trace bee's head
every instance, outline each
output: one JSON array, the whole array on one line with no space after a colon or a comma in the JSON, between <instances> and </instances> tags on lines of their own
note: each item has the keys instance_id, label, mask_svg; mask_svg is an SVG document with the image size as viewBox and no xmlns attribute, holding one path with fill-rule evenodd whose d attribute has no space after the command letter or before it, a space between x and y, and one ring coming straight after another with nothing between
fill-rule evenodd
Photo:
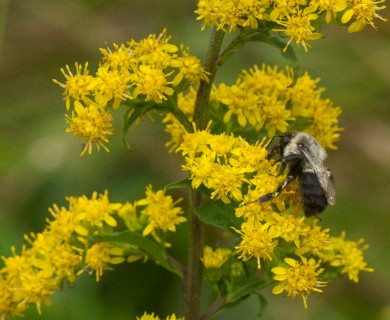
<instances>
[{"instance_id":1,"label":"bee's head","mask_svg":"<svg viewBox=\"0 0 390 320\"><path fill-rule=\"evenodd\" d=\"M267 159L273 159L276 161L281 161L281 160L283 156L284 148L290 143L291 139L295 136L296 132L291 132L284 135L282 135L274 136L271 140L267 147L268 151L268 154Z\"/></svg>"}]
</instances>

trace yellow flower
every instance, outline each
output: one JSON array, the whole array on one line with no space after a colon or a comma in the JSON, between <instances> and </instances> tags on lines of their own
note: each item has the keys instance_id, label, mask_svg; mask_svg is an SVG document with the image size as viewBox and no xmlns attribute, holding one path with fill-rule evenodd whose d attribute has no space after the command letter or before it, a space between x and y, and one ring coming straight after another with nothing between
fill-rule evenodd
<instances>
[{"instance_id":1,"label":"yellow flower","mask_svg":"<svg viewBox=\"0 0 390 320\"><path fill-rule=\"evenodd\" d=\"M134 232L142 230L146 224L146 217L137 215L137 203L133 204L126 202L126 203L122 205L120 209L118 211L118 216L123 219L124 223L125 221L126 226L129 230Z\"/></svg>"},{"instance_id":2,"label":"yellow flower","mask_svg":"<svg viewBox=\"0 0 390 320\"><path fill-rule=\"evenodd\" d=\"M232 250L227 248L218 248L214 251L210 246L205 246L203 252L203 256L201 260L203 264L206 269L217 269L221 267L232 255Z\"/></svg>"},{"instance_id":3,"label":"yellow flower","mask_svg":"<svg viewBox=\"0 0 390 320\"><path fill-rule=\"evenodd\" d=\"M312 32L317 29L311 25L311 20L318 20L318 15L313 13L305 14L303 11L299 10L297 12L293 13L287 17L287 21L278 21L279 24L285 27L285 29L276 29L273 31L283 31L290 39L284 49L285 52L292 41L303 46L307 53L309 47L308 42L310 40L315 40L321 38L321 34L317 32Z\"/></svg>"},{"instance_id":4,"label":"yellow flower","mask_svg":"<svg viewBox=\"0 0 390 320\"><path fill-rule=\"evenodd\" d=\"M186 164L182 166L183 171L184 170L190 171L191 186L196 189L202 184L207 183L207 179L211 176L214 166L214 158L210 158L209 154L204 154L199 157L192 159L186 156Z\"/></svg>"},{"instance_id":5,"label":"yellow flower","mask_svg":"<svg viewBox=\"0 0 390 320\"><path fill-rule=\"evenodd\" d=\"M272 167L267 161L268 167L264 166L250 181L252 188L248 190L248 196L246 202L256 201L259 197L274 191L284 178L283 176L278 175L277 169L275 165ZM254 208L258 209L261 211L269 207L273 204L281 211L285 211L285 206L284 201L287 199L283 197L287 195L287 191L284 191L284 195L276 197L269 202L260 203L256 202L250 205L248 209L251 210Z\"/></svg>"},{"instance_id":6,"label":"yellow flower","mask_svg":"<svg viewBox=\"0 0 390 320\"><path fill-rule=\"evenodd\" d=\"M44 271L39 271L32 269L28 272L21 274L20 281L21 281L20 285L17 289L22 291L21 293L26 301L21 303L32 303L36 304L39 313L41 313L41 307L42 303L47 304L51 304L50 300L47 296L54 294L55 290L59 290L60 284L60 279L52 276L53 275Z\"/></svg>"},{"instance_id":7,"label":"yellow flower","mask_svg":"<svg viewBox=\"0 0 390 320\"><path fill-rule=\"evenodd\" d=\"M55 220L50 221L48 218L47 221L48 225L47 228L50 232L52 234L66 242L70 241L72 235L76 228L79 223L75 221L75 213L63 207L59 208L55 203L52 208L49 208L49 211Z\"/></svg>"},{"instance_id":8,"label":"yellow flower","mask_svg":"<svg viewBox=\"0 0 390 320\"><path fill-rule=\"evenodd\" d=\"M284 239L287 242L293 242L298 249L301 245L300 238L308 232L309 226L305 223L306 219L303 217L297 217L291 214L286 213L280 214L274 213L273 216L275 223L274 227L277 232L280 233L280 238Z\"/></svg>"},{"instance_id":9,"label":"yellow flower","mask_svg":"<svg viewBox=\"0 0 390 320\"><path fill-rule=\"evenodd\" d=\"M138 70L134 70L134 73L131 77L132 82L135 87L133 94L135 98L139 95L142 94L146 96L146 101L152 100L157 103L161 103L168 98L166 96L172 95L175 91L168 85L171 83L166 80L167 74L164 73L162 69L153 67L146 65L140 65Z\"/></svg>"},{"instance_id":10,"label":"yellow flower","mask_svg":"<svg viewBox=\"0 0 390 320\"><path fill-rule=\"evenodd\" d=\"M165 126L165 131L169 133L171 137L170 141L166 143L166 146L169 147L169 152L172 152L176 150L183 141L183 137L186 133L185 129L182 124L178 121L174 115L170 113L168 113L165 117L162 122L167 124Z\"/></svg>"},{"instance_id":11,"label":"yellow flower","mask_svg":"<svg viewBox=\"0 0 390 320\"><path fill-rule=\"evenodd\" d=\"M5 284L9 288L11 288L11 292L5 290L5 295L4 299L9 298L12 293L11 301L17 305L14 306L10 306L10 301L5 305L0 305L0 310L4 308L8 314L17 314L22 311L31 303L35 304L39 313L41 313L41 304L50 304L50 299L47 297L59 289L61 279L57 277L49 270L45 270L35 266L31 257L32 251L23 247L22 253L19 256L15 254L15 250L13 247L12 249L14 256L7 258L3 258L5 267L1 271L0 277L5 277L1 279L6 279L6 282L0 281L1 284ZM0 297L0 301L4 298Z\"/></svg>"},{"instance_id":12,"label":"yellow flower","mask_svg":"<svg viewBox=\"0 0 390 320\"><path fill-rule=\"evenodd\" d=\"M169 133L171 137L171 141L167 142L165 146L170 147L169 152L175 151L183 141L183 137L186 133L186 132L183 126L176 118L172 113L168 113L164 119L163 118L163 123L166 123L165 131ZM194 109L196 96L197 92L192 85L188 91L185 95L182 91L178 95L178 106L181 111L186 115L189 121L192 121L192 117Z\"/></svg>"},{"instance_id":13,"label":"yellow flower","mask_svg":"<svg viewBox=\"0 0 390 320\"><path fill-rule=\"evenodd\" d=\"M107 111L94 104L91 104L85 107L77 100L74 105L75 109L72 113L72 115L65 115L69 126L66 130L66 132L73 132L76 138L80 138L84 140L84 147L81 156L87 152L91 155L93 145L95 145L99 151L101 147L109 153L109 149L103 144L109 141L107 136L113 134L112 119L112 115Z\"/></svg>"},{"instance_id":14,"label":"yellow flower","mask_svg":"<svg viewBox=\"0 0 390 320\"><path fill-rule=\"evenodd\" d=\"M94 94L96 102L100 107L104 108L110 100L114 99L113 104L113 108L116 109L120 106L119 105L122 100L131 99L128 93L130 87L129 82L129 76L121 74L119 70L110 68L110 65L101 65L98 69L95 80L96 85Z\"/></svg>"},{"instance_id":15,"label":"yellow flower","mask_svg":"<svg viewBox=\"0 0 390 320\"><path fill-rule=\"evenodd\" d=\"M97 243L93 245L87 250L85 262L87 268L96 272L96 281L98 282L103 274L103 270L112 270L111 264L119 264L125 261L123 254L123 249L115 247L111 244L107 242L108 243Z\"/></svg>"},{"instance_id":16,"label":"yellow flower","mask_svg":"<svg viewBox=\"0 0 390 320\"><path fill-rule=\"evenodd\" d=\"M241 230L235 230L240 234L242 238L241 242L235 248L240 254L238 258L244 261L248 261L252 257L256 258L258 268L261 269L261 260L272 260L274 250L278 243L277 238L281 235L277 233L274 227L268 223L263 224L247 222L241 225Z\"/></svg>"},{"instance_id":17,"label":"yellow flower","mask_svg":"<svg viewBox=\"0 0 390 320\"><path fill-rule=\"evenodd\" d=\"M232 198L238 202L242 201L242 195L241 191L242 183L245 179L242 174L241 170L232 166L228 165L224 165L214 164L211 169L210 175L207 178L203 183L207 188L214 190L211 194L211 200L215 197L219 198L226 204L230 203Z\"/></svg>"},{"instance_id":18,"label":"yellow flower","mask_svg":"<svg viewBox=\"0 0 390 320\"><path fill-rule=\"evenodd\" d=\"M76 71L74 75L67 64L66 66L67 74L63 68L61 68L61 71L64 76L66 80L66 83L62 83L55 79L52 81L60 86L65 89L64 91L64 95L66 102L66 110L70 110L71 99L78 101L85 101L93 92L95 85L93 78L89 73L88 68L88 61L84 66L84 70L82 64L75 63Z\"/></svg>"},{"instance_id":19,"label":"yellow flower","mask_svg":"<svg viewBox=\"0 0 390 320\"><path fill-rule=\"evenodd\" d=\"M66 278L70 283L75 282L76 278L76 268L80 267L82 259L81 255L75 251L73 246L68 242L66 242L60 237L56 233L52 233L51 230L45 229L42 233L36 234L31 233L29 237L25 236L26 240L31 244L31 249L29 249L29 259L33 266L51 274L59 278Z\"/></svg>"},{"instance_id":20,"label":"yellow flower","mask_svg":"<svg viewBox=\"0 0 390 320\"><path fill-rule=\"evenodd\" d=\"M22 312L26 310L28 306L27 302L17 303L20 301L15 301L15 290L13 287L12 282L4 278L0 274L0 320L10 319L18 317L23 317Z\"/></svg>"},{"instance_id":21,"label":"yellow flower","mask_svg":"<svg viewBox=\"0 0 390 320\"><path fill-rule=\"evenodd\" d=\"M113 45L114 49L112 52L110 48L106 49L100 48L100 50L103 55L102 62L110 66L110 68L119 70L125 72L125 70L130 69L135 60L133 56L132 49L123 44L119 45L115 43Z\"/></svg>"},{"instance_id":22,"label":"yellow flower","mask_svg":"<svg viewBox=\"0 0 390 320\"><path fill-rule=\"evenodd\" d=\"M145 312L141 317L137 317L137 320L160 320L160 318L156 315L155 317L154 313L150 314L149 314Z\"/></svg>"},{"instance_id":23,"label":"yellow flower","mask_svg":"<svg viewBox=\"0 0 390 320\"><path fill-rule=\"evenodd\" d=\"M193 133L188 133L187 131L183 137L183 141L177 149L177 152L181 151L182 155L187 157L190 163L194 159L196 154L204 154L213 158L215 157L211 156L211 151L208 144L212 135L209 132L209 127L204 130L198 130L195 128Z\"/></svg>"},{"instance_id":24,"label":"yellow flower","mask_svg":"<svg viewBox=\"0 0 390 320\"><path fill-rule=\"evenodd\" d=\"M160 318L156 315L154 315L154 313L149 314L146 312L140 317L135 318L138 320L160 320ZM176 315L174 314L167 316L165 320L184 320L184 317L176 317Z\"/></svg>"},{"instance_id":25,"label":"yellow flower","mask_svg":"<svg viewBox=\"0 0 390 320\"><path fill-rule=\"evenodd\" d=\"M154 193L150 184L146 190L146 198L137 201L137 206L146 206L140 213L148 218L148 224L142 233L144 237L150 233L158 239L158 238L155 232L157 230L162 230L163 232L172 231L172 232L176 231L176 225L186 221L185 217L179 216L182 214L182 210L180 207L176 207L176 205L181 199L175 202L173 200L171 196L165 195L165 190L159 190Z\"/></svg>"},{"instance_id":26,"label":"yellow flower","mask_svg":"<svg viewBox=\"0 0 390 320\"><path fill-rule=\"evenodd\" d=\"M292 116L299 116L307 118L312 117L314 112L313 107L313 101L320 99L320 95L325 91L325 88L316 88L320 80L319 78L313 80L306 71L305 74L299 77L296 82L295 86L291 87L286 93L292 106Z\"/></svg>"},{"instance_id":27,"label":"yellow flower","mask_svg":"<svg viewBox=\"0 0 390 320\"><path fill-rule=\"evenodd\" d=\"M316 10L320 13L324 12L325 10L326 14L325 20L328 24L331 22L332 18L336 18L337 13L343 11L347 6L347 1L345 0L317 0L311 2L307 10L307 12L309 8L311 13L312 12Z\"/></svg>"},{"instance_id":28,"label":"yellow flower","mask_svg":"<svg viewBox=\"0 0 390 320\"><path fill-rule=\"evenodd\" d=\"M345 232L343 232L340 237L331 237L330 242L330 246L332 254L330 255L330 259L325 255L324 260L330 260L330 266L341 267L341 273L347 273L350 280L351 280L357 283L359 280L358 275L360 271L372 272L375 269L367 267L367 264L364 260L363 252L368 249L368 245L366 245L359 247L364 241L363 239L356 241L351 241L345 240Z\"/></svg>"},{"instance_id":29,"label":"yellow flower","mask_svg":"<svg viewBox=\"0 0 390 320\"><path fill-rule=\"evenodd\" d=\"M350 32L359 32L368 24L375 28L374 21L377 18L383 21L388 21L379 15L376 11L384 10L387 6L379 6L377 5L386 1L384 0L376 0L378 1L370 0L349 0L348 3L351 7L351 8L345 11L341 19L341 23L348 23L351 19L356 20L350 24L348 30Z\"/></svg>"},{"instance_id":30,"label":"yellow flower","mask_svg":"<svg viewBox=\"0 0 390 320\"><path fill-rule=\"evenodd\" d=\"M112 215L121 208L121 203L110 203L108 197L108 193L106 190L105 193L100 195L95 191L90 200L85 196L77 197L68 197L67 199L69 202L70 210L75 216L75 221L77 225L74 230L81 236L87 236L92 233L97 227L97 229L105 227L114 227L118 224Z\"/></svg>"},{"instance_id":31,"label":"yellow flower","mask_svg":"<svg viewBox=\"0 0 390 320\"><path fill-rule=\"evenodd\" d=\"M333 106L333 102L328 99L322 99L321 96L325 89L316 87L320 79L311 79L309 75L306 73L298 79L296 85L287 92L292 105L292 115L295 117L304 117L309 120L310 124L305 131L314 136L321 144L324 148L336 149L335 142L339 141L339 132L344 130L338 126L338 118L341 113L341 108Z\"/></svg>"},{"instance_id":32,"label":"yellow flower","mask_svg":"<svg viewBox=\"0 0 390 320\"><path fill-rule=\"evenodd\" d=\"M286 72L278 71L277 67L272 67L264 65L260 68L256 65L248 71L243 71L234 85L230 86L223 84L213 89L216 100L226 105L227 109L223 119L225 123L230 122L233 115L241 127L245 127L248 123L257 130L261 130L266 123L269 136L273 136L276 130L283 132L287 130L288 125L287 121L293 120L291 112L287 107L289 86L292 82L292 72L290 68L286 68Z\"/></svg>"},{"instance_id":33,"label":"yellow flower","mask_svg":"<svg viewBox=\"0 0 390 320\"><path fill-rule=\"evenodd\" d=\"M238 138L239 145L234 148L231 152L231 156L229 159L229 164L235 167L240 168L240 171L244 173L248 172L253 172L257 171L264 166L265 160L269 152L263 147L264 141L258 141L253 144L249 144L247 141L242 138Z\"/></svg>"},{"instance_id":34,"label":"yellow flower","mask_svg":"<svg viewBox=\"0 0 390 320\"><path fill-rule=\"evenodd\" d=\"M303 231L301 242L300 240L300 245L295 252L298 255L302 255L307 253L311 253L321 258L321 260L323 256L322 251L330 249L330 238L329 234L330 228L324 229L323 230L320 226L316 226L315 224L317 220L312 220L311 223L308 223L308 228Z\"/></svg>"},{"instance_id":35,"label":"yellow flower","mask_svg":"<svg viewBox=\"0 0 390 320\"><path fill-rule=\"evenodd\" d=\"M198 8L195 12L198 16L197 20L203 20L202 25L202 29L204 29L206 25L215 25L220 29L225 30L225 26L229 26L229 31L235 31L239 26L246 27L250 27L254 29L258 27L257 19L264 19L265 15L265 10L271 5L271 1L245 0L200 0L198 4Z\"/></svg>"},{"instance_id":36,"label":"yellow flower","mask_svg":"<svg viewBox=\"0 0 390 320\"><path fill-rule=\"evenodd\" d=\"M178 51L178 47L174 45L169 43L171 37L166 35L168 30L164 29L161 34L157 36L154 34L149 35L146 39L143 39L138 43L132 39L129 43L129 47L131 48L133 57L135 58L138 64L152 66L153 68L162 70L172 65L172 61L177 57L176 52Z\"/></svg>"},{"instance_id":37,"label":"yellow flower","mask_svg":"<svg viewBox=\"0 0 390 320\"><path fill-rule=\"evenodd\" d=\"M176 317L176 315L174 314L171 315L166 317L166 320L185 320L184 317Z\"/></svg>"},{"instance_id":38,"label":"yellow flower","mask_svg":"<svg viewBox=\"0 0 390 320\"><path fill-rule=\"evenodd\" d=\"M339 140L340 136L339 132L343 130L342 128L338 127L338 118L341 113L341 108L337 107L333 107L333 103L329 100L321 100L317 99L312 103L313 109L313 114L311 118L310 117L311 123L309 127L308 127L306 131L317 139L323 147L332 149L336 149L335 142Z\"/></svg>"},{"instance_id":39,"label":"yellow flower","mask_svg":"<svg viewBox=\"0 0 390 320\"><path fill-rule=\"evenodd\" d=\"M268 136L273 137L277 131L283 133L287 131L289 125L287 121L295 120L291 115L291 111L286 109L286 101L278 101L274 98L269 98L266 105L263 109L264 113L267 117L266 123L266 127L268 130Z\"/></svg>"},{"instance_id":40,"label":"yellow flower","mask_svg":"<svg viewBox=\"0 0 390 320\"><path fill-rule=\"evenodd\" d=\"M327 282L319 281L318 276L324 271L318 267L320 263L311 258L308 260L301 256L301 262L291 258L285 258L284 260L286 264L285 266L280 266L272 268L271 270L275 275L273 279L281 283L273 288L272 292L275 294L279 294L285 291L289 297L296 297L298 294L302 297L305 309L307 306L307 298L310 293L315 292L323 292L320 288L325 286Z\"/></svg>"},{"instance_id":41,"label":"yellow flower","mask_svg":"<svg viewBox=\"0 0 390 320\"><path fill-rule=\"evenodd\" d=\"M258 127L258 123L261 123L261 127L264 121L264 117L259 116L258 109L258 96L247 90L239 81L237 84L230 86L223 84L223 83L219 85L218 89L213 89L217 92L215 92L216 99L226 105L228 109L224 116L223 120L226 124L230 121L233 114L237 119L238 124L242 127L246 126L248 121L252 126Z\"/></svg>"},{"instance_id":42,"label":"yellow flower","mask_svg":"<svg viewBox=\"0 0 390 320\"><path fill-rule=\"evenodd\" d=\"M171 61L171 66L179 69L179 71L173 80L173 85L177 86L182 80L184 77L190 84L197 84L201 79L208 80L207 74L202 66L200 59L196 57L189 54L189 48L181 45L181 49L182 55Z\"/></svg>"}]
</instances>

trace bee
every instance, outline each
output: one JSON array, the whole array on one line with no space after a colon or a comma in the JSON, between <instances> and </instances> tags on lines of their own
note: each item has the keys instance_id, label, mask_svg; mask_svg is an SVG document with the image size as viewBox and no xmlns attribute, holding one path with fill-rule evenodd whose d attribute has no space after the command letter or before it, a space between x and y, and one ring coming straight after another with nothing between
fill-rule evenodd
<instances>
[{"instance_id":1,"label":"bee","mask_svg":"<svg viewBox=\"0 0 390 320\"><path fill-rule=\"evenodd\" d=\"M281 136L274 136L268 146L268 159L272 159L281 163L279 171L279 174L283 174L287 167L288 169L287 178L277 187L276 191L262 196L254 202L265 202L277 197L291 182L297 178L299 182L302 204L306 217L315 216L324 211L327 205L335 205L335 190L331 171L324 166L324 162L327 156L326 152L315 138L308 134L303 132L291 132Z\"/></svg>"}]
</instances>

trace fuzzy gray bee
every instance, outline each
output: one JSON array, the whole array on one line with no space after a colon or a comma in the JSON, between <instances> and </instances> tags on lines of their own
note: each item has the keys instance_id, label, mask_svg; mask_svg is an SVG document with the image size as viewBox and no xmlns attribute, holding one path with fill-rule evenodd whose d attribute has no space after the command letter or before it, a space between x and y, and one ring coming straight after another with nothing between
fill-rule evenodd
<instances>
[{"instance_id":1,"label":"fuzzy gray bee","mask_svg":"<svg viewBox=\"0 0 390 320\"><path fill-rule=\"evenodd\" d=\"M275 136L271 141L268 147L268 158L281 162L279 173L282 174L288 167L288 177L278 187L275 192L262 196L256 201L261 202L268 201L278 196L286 187L291 182L297 178L299 182L302 202L306 217L314 216L323 211L329 205L335 205L335 191L332 174L330 170L324 167L324 162L327 156L326 152L315 138L308 134L303 132L291 132L281 136Z\"/></svg>"}]
</instances>

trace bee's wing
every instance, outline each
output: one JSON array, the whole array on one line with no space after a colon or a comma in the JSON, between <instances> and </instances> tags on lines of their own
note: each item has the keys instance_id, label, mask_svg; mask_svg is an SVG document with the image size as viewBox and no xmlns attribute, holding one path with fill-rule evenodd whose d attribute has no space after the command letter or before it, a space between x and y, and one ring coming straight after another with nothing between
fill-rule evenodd
<instances>
[{"instance_id":1,"label":"bee's wing","mask_svg":"<svg viewBox=\"0 0 390 320\"><path fill-rule=\"evenodd\" d=\"M303 146L299 148L306 159L310 164L318 178L319 182L325 193L327 201L330 205L335 205L336 201L335 194L335 188L333 183L330 177L330 173L328 171L323 165L321 161L316 158Z\"/></svg>"}]
</instances>

